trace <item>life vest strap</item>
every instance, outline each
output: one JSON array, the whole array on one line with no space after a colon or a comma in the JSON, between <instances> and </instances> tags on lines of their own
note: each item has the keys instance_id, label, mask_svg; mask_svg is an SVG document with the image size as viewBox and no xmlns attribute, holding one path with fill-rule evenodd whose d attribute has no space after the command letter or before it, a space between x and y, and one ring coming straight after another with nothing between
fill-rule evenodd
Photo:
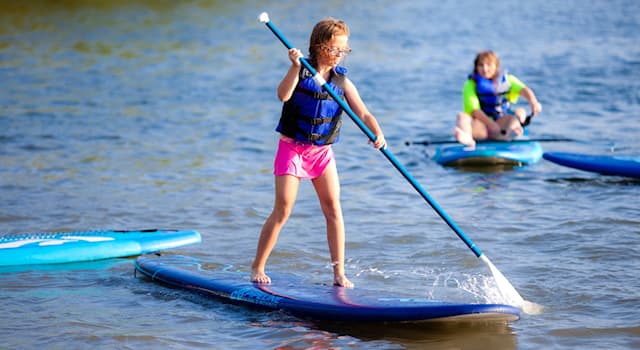
<instances>
[{"instance_id":1,"label":"life vest strap","mask_svg":"<svg viewBox=\"0 0 640 350\"><path fill-rule=\"evenodd\" d=\"M334 118L332 117L325 117L323 118L317 118L309 119L305 120L305 121L314 126L332 122Z\"/></svg>"},{"instance_id":2,"label":"life vest strap","mask_svg":"<svg viewBox=\"0 0 640 350\"><path fill-rule=\"evenodd\" d=\"M299 86L297 86L294 91L297 92L303 93L307 95L311 96L315 99L320 100L327 100L331 98L332 98L330 94L325 92L310 91Z\"/></svg>"}]
</instances>

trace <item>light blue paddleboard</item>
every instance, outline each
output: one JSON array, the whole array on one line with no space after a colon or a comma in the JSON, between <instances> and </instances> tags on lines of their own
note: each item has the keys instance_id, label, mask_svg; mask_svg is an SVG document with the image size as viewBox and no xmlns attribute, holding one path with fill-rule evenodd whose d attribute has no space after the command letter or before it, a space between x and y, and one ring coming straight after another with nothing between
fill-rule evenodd
<instances>
[{"instance_id":1,"label":"light blue paddleboard","mask_svg":"<svg viewBox=\"0 0 640 350\"><path fill-rule=\"evenodd\" d=\"M249 279L249 273L229 272L222 268L207 269L202 266L216 266L210 263L204 264L195 259L182 256L142 256L137 258L135 265L136 270L153 281L161 284L186 290L226 302L264 309L279 310L302 318L333 322L384 323L412 323L434 321L506 322L518 320L520 316L520 310L514 306L499 304L471 304L428 299L421 297L393 294L387 291L376 291L358 287L351 289L341 287L322 285L310 285L293 276L284 274L271 274L272 283L268 285L251 283Z\"/></svg>"},{"instance_id":2,"label":"light blue paddleboard","mask_svg":"<svg viewBox=\"0 0 640 350\"><path fill-rule=\"evenodd\" d=\"M559 152L545 152L543 158L555 163L561 165L581 170L599 173L605 175L620 176L640 178L640 157L605 155L599 155Z\"/></svg>"},{"instance_id":3,"label":"light blue paddleboard","mask_svg":"<svg viewBox=\"0 0 640 350\"><path fill-rule=\"evenodd\" d=\"M471 166L494 165L512 165L516 166L530 164L537 162L541 159L543 152L542 148L539 142L526 140L516 140L514 141L486 141L478 142L475 147L470 147L460 144L441 146L437 147L433 159L438 163L442 165L453 166Z\"/></svg>"},{"instance_id":4,"label":"light blue paddleboard","mask_svg":"<svg viewBox=\"0 0 640 350\"><path fill-rule=\"evenodd\" d=\"M132 256L164 250L201 242L201 236L197 231L177 230L158 230L124 231L105 230L103 231L34 233L0 236L0 266L9 266L43 264L53 264L96 260Z\"/></svg>"}]
</instances>

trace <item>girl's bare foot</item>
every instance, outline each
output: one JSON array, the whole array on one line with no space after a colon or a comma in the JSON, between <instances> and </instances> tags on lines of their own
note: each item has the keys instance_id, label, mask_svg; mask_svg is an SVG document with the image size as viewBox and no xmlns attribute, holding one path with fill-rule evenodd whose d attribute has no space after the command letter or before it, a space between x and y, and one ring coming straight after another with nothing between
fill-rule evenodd
<instances>
[{"instance_id":1,"label":"girl's bare foot","mask_svg":"<svg viewBox=\"0 0 640 350\"><path fill-rule=\"evenodd\" d=\"M263 271L259 271L253 270L251 276L251 282L262 284L269 284L272 282L271 281L270 277L266 275Z\"/></svg>"},{"instance_id":2,"label":"girl's bare foot","mask_svg":"<svg viewBox=\"0 0 640 350\"><path fill-rule=\"evenodd\" d=\"M462 144L473 147L477 144L471 135L460 128L456 127L454 131L454 134L457 141Z\"/></svg>"},{"instance_id":3,"label":"girl's bare foot","mask_svg":"<svg viewBox=\"0 0 640 350\"><path fill-rule=\"evenodd\" d=\"M334 284L335 286L339 286L347 288L354 288L354 284L343 275L339 276L335 276L334 279Z\"/></svg>"}]
</instances>

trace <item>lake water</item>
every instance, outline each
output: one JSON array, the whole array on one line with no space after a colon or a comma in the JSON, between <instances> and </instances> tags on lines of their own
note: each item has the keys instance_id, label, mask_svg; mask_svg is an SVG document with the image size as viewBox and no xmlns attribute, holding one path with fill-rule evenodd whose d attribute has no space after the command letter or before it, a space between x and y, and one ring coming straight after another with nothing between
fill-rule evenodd
<instances>
[{"instance_id":1,"label":"lake water","mask_svg":"<svg viewBox=\"0 0 640 350\"><path fill-rule=\"evenodd\" d=\"M441 167L430 160L434 147L406 146L405 141L450 139L456 114L461 108L460 92L477 51L490 48L498 51L503 65L534 89L544 107L528 130L536 138L568 137L576 141L543 143L544 150L636 155L640 154L640 2L629 0L520 2L500 1L327 1L233 1L130 1L0 3L0 234L101 229L181 228L199 230L204 242L169 252L229 265L248 272L260 228L270 211L273 197L271 166L277 140L274 130L281 107L274 90L289 65L285 49L256 17L263 10L294 45L305 49L312 26L324 16L342 17L350 25L352 54L344 62L360 93L383 127L391 151L526 299L544 306L543 313L500 326L396 327L340 326L315 323L275 312L258 312L160 286L133 275L133 259L0 271L0 349L160 348L183 349L423 349L573 349L580 348L625 349L640 348L640 181L581 172L546 162L513 169L461 169ZM397 172L348 119L340 143L335 145L347 231L347 272L356 285L379 290L409 292L422 297L478 302L496 301L496 289L489 271ZM310 182L304 182L292 215L269 262L268 269L303 276L311 283L329 283L331 274L322 217Z\"/></svg>"}]
</instances>

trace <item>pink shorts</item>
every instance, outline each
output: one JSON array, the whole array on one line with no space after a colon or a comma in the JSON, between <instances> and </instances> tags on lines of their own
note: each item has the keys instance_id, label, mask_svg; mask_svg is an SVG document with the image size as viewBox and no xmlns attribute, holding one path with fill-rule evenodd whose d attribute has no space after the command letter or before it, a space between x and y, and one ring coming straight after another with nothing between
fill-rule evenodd
<instances>
[{"instance_id":1,"label":"pink shorts","mask_svg":"<svg viewBox=\"0 0 640 350\"><path fill-rule=\"evenodd\" d=\"M334 154L330 145L318 146L311 144L301 143L284 136L280 139L274 162L274 176L292 175L302 179L314 179L320 176L331 162L334 161Z\"/></svg>"}]
</instances>

